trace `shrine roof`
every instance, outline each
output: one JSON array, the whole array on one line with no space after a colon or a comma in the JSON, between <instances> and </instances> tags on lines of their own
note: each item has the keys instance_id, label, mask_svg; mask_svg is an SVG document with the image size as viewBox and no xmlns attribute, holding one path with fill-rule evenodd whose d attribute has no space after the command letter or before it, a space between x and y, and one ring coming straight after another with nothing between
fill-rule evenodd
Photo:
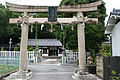
<instances>
[{"instance_id":1,"label":"shrine roof","mask_svg":"<svg viewBox=\"0 0 120 80\"><path fill-rule=\"evenodd\" d=\"M62 47L62 44L59 40L55 39L37 39L37 46L45 46L43 47L52 46L58 46ZM28 45L31 46L35 46L35 39L28 39Z\"/></svg>"}]
</instances>

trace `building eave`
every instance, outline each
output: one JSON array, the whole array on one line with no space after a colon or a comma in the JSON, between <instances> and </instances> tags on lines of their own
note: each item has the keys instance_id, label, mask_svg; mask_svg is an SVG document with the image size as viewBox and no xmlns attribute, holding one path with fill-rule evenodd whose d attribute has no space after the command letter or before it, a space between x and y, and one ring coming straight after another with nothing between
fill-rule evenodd
<instances>
[{"instance_id":1,"label":"building eave","mask_svg":"<svg viewBox=\"0 0 120 80\"><path fill-rule=\"evenodd\" d=\"M120 9L113 9L112 13L111 11L110 14L106 27L105 32L105 34L111 34L112 32L113 27L120 21Z\"/></svg>"},{"instance_id":2,"label":"building eave","mask_svg":"<svg viewBox=\"0 0 120 80\"><path fill-rule=\"evenodd\" d=\"M59 40L55 39L37 39L37 46L42 47L62 47L62 44ZM28 46L35 46L35 39L28 39Z\"/></svg>"},{"instance_id":3,"label":"building eave","mask_svg":"<svg viewBox=\"0 0 120 80\"><path fill-rule=\"evenodd\" d=\"M105 34L111 34L112 32L112 28L115 26L116 20L117 19L115 15L110 15L110 16L107 23L106 27Z\"/></svg>"}]
</instances>

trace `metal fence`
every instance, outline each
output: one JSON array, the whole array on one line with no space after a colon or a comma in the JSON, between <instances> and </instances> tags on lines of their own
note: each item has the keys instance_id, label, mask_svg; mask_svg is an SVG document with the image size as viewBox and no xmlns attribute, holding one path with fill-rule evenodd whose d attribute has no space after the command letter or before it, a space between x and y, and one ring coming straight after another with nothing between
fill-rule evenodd
<instances>
[{"instance_id":1,"label":"metal fence","mask_svg":"<svg viewBox=\"0 0 120 80\"><path fill-rule=\"evenodd\" d=\"M66 55L66 59L67 63L76 63L78 59L78 52L69 52L71 53L67 52Z\"/></svg>"},{"instance_id":2,"label":"metal fence","mask_svg":"<svg viewBox=\"0 0 120 80\"><path fill-rule=\"evenodd\" d=\"M19 62L20 51L0 51L0 65L9 65L18 66ZM76 63L78 59L78 52L75 52L71 51L73 52L69 51L71 52L66 52L66 60L64 60L68 63ZM33 51L28 51L27 54L27 64L32 63L30 62L37 63L38 59L37 61L37 55L35 58L35 52Z\"/></svg>"},{"instance_id":3,"label":"metal fence","mask_svg":"<svg viewBox=\"0 0 120 80\"><path fill-rule=\"evenodd\" d=\"M20 51L0 51L0 65L9 65L18 66L19 65L19 61ZM27 54L27 60L30 61L32 60L34 63L35 61L34 51L28 51Z\"/></svg>"}]
</instances>

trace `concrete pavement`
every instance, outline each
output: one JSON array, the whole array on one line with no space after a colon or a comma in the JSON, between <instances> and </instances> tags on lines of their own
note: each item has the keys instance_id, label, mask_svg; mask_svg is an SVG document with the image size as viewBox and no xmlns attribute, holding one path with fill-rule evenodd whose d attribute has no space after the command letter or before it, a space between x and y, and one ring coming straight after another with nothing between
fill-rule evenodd
<instances>
[{"instance_id":1,"label":"concrete pavement","mask_svg":"<svg viewBox=\"0 0 120 80\"><path fill-rule=\"evenodd\" d=\"M32 64L27 67L33 72L33 77L29 80L74 80L72 78L72 74L73 74L76 67L76 65L64 64L62 64L55 62L55 64L52 63L52 64L45 64L45 61L44 64L38 64L40 63L34 64ZM50 61L48 59L48 62L47 63Z\"/></svg>"}]
</instances>

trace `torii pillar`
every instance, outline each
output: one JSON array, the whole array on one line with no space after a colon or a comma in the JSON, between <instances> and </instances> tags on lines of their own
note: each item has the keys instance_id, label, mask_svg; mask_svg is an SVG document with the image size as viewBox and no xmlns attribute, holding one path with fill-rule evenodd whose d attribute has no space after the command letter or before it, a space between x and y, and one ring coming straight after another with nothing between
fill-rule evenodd
<instances>
[{"instance_id":1,"label":"torii pillar","mask_svg":"<svg viewBox=\"0 0 120 80\"><path fill-rule=\"evenodd\" d=\"M82 22L77 24L77 28L78 32L77 30L78 34L78 46L79 60L79 66L80 70L85 71L86 67L86 57L85 44L85 30L84 32L85 24ZM77 15L77 17L80 17L77 19L82 18L83 20L83 12L78 12Z\"/></svg>"},{"instance_id":2,"label":"torii pillar","mask_svg":"<svg viewBox=\"0 0 120 80\"><path fill-rule=\"evenodd\" d=\"M28 33L29 27L28 23L29 19L28 14L29 13L25 12L23 14L23 22L21 26L22 28L21 37L20 50L20 57L19 61L20 59L19 64L19 73L23 73L23 71L26 71L27 59L27 49L28 37Z\"/></svg>"}]
</instances>

